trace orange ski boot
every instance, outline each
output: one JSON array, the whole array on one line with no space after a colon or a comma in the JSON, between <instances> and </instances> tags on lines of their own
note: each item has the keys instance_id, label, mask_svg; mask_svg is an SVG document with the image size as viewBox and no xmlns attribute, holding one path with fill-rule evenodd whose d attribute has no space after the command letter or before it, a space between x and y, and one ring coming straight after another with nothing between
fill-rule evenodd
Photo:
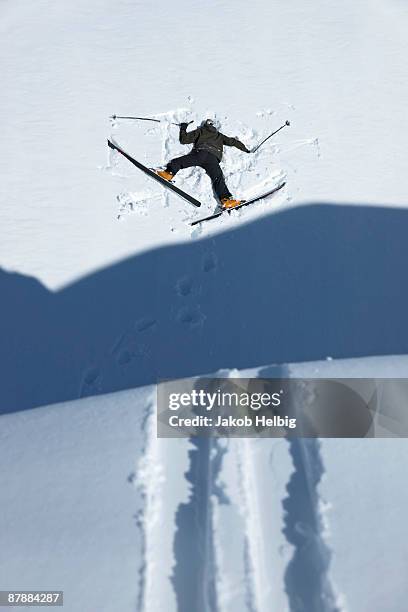
<instances>
[{"instance_id":1,"label":"orange ski boot","mask_svg":"<svg viewBox=\"0 0 408 612\"><path fill-rule=\"evenodd\" d=\"M171 181L174 175L166 170L164 170L156 169L155 172L157 175L164 179L168 181Z\"/></svg>"},{"instance_id":2,"label":"orange ski boot","mask_svg":"<svg viewBox=\"0 0 408 612\"><path fill-rule=\"evenodd\" d=\"M242 202L242 201L234 199L232 197L228 198L222 198L221 201L223 208L227 209L231 209L236 207L243 203Z\"/></svg>"}]
</instances>

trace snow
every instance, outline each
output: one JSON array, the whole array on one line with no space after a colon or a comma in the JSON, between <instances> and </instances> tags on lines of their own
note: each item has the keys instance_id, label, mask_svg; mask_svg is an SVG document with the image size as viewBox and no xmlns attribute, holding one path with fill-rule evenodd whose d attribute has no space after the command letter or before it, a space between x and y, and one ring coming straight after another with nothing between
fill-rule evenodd
<instances>
[{"instance_id":1,"label":"snow","mask_svg":"<svg viewBox=\"0 0 408 612\"><path fill-rule=\"evenodd\" d=\"M194 439L157 439L155 432L155 387L135 389L1 416L0 445L2 505L0 571L5 588L64 589L67 612L79 610L181 610L186 609L231 611L270 610L271 600L281 612L292 610L297 600L309 610L404 610L406 548L407 528L405 518L406 494L399 484L403 482L408 450L402 440L372 440ZM352 377L405 374L407 357L387 357L285 365L280 374L295 377ZM232 377L264 376L264 368L229 373ZM377 574L387 575L385 580L373 580Z\"/></svg>"},{"instance_id":2,"label":"snow","mask_svg":"<svg viewBox=\"0 0 408 612\"><path fill-rule=\"evenodd\" d=\"M89 400L61 406L60 410L50 407L1 417L1 454L2 460L1 483L2 510L1 535L1 565L2 587L12 589L54 590L59 583L65 592L64 607L68 610L113 610L118 596L124 609L135 610L137 603L142 540L137 525L135 508L140 504L140 493L128 483L133 463L137 461L143 449L143 420L151 400L147 392L130 393L126 396L102 397L96 403ZM140 410L133 409L137 400Z\"/></svg>"},{"instance_id":3,"label":"snow","mask_svg":"<svg viewBox=\"0 0 408 612\"><path fill-rule=\"evenodd\" d=\"M407 563L404 478L406 448L401 440L324 440L293 444L280 440L231 440L228 444L156 439L154 385L160 377L198 376L221 370L228 375L293 376L406 376L408 344L405 332L408 292L405 284L407 249L406 97L407 12L401 0L346 0L342 3L265 1L143 3L139 0L40 1L4 0L0 5L0 42L2 150L0 193L0 437L1 475L0 572L3 588L64 589L66 610L131 610L264 611L351 612L405 609L403 571ZM198 169L180 172L175 183L203 201L198 211L152 181L105 146L110 136L142 162L154 167L189 149L178 144L176 122L194 119L193 128L206 116L216 117L226 134L239 137L251 148L289 119L292 123L252 155L228 149L222 165L233 193L246 198L285 179L288 186L274 197L193 229L188 224L215 207L208 178ZM113 113L159 118L161 124L108 119Z\"/></svg>"},{"instance_id":4,"label":"snow","mask_svg":"<svg viewBox=\"0 0 408 612\"><path fill-rule=\"evenodd\" d=\"M404 439L324 439L320 441L320 457L324 470L318 489L319 504L318 509L322 520L321 535L328 548L330 556L329 575L341 611L365 611L390 609L402 612L406 609L404 571L408 555L405 543L408 537L408 527L404 517L407 503L406 493L401 484L405 479L408 449ZM408 357L391 357L384 358L358 359L350 360L288 365L286 374L292 377L337 378L406 378Z\"/></svg>"},{"instance_id":5,"label":"snow","mask_svg":"<svg viewBox=\"0 0 408 612\"><path fill-rule=\"evenodd\" d=\"M222 121L241 122L263 136L290 118L293 126L280 133L272 146L297 147L301 142L319 140L321 156L318 160L313 146L307 145L285 155L285 172L290 172L291 195L296 202L336 202L385 205L406 205L405 134L407 126L405 104L406 13L401 4L375 0L348 1L336 8L322 0L311 3L248 2L193 4L181 0L171 5L158 5L147 11L142 3L119 0L113 10L110 2L43 2L34 9L29 1L2 2L1 43L2 86L6 93L0 102L3 142L8 143L3 160L1 223L3 230L0 255L3 266L36 277L53 290L132 254L145 250L150 243L162 244L180 240L169 231L170 210L161 224L156 221L164 216L161 207L147 219L117 225L115 197L122 191L138 191L144 180L127 168L125 178L113 180L110 172L105 172L107 153L105 138L110 132L110 114L149 116L185 108L200 116L216 111ZM132 151L136 156L150 150L155 163L163 163L168 154L158 133L145 134L146 125L130 125L119 127L139 143ZM173 210L174 225L183 225L183 218Z\"/></svg>"},{"instance_id":6,"label":"snow","mask_svg":"<svg viewBox=\"0 0 408 612\"><path fill-rule=\"evenodd\" d=\"M360 441L344 440L326 440L322 442L322 457L326 472L321 488L322 495L329 504L327 521L328 525L327 542L333 554L331 565L331 576L341 591L346 610L360 610L364 612L384 609L390 606L394 611L403 612L406 607L406 587L402 578L408 559L406 545L408 530L404 517L407 501L405 492L401 485L405 480L407 453L406 439L377 440L372 438L363 445Z\"/></svg>"},{"instance_id":7,"label":"snow","mask_svg":"<svg viewBox=\"0 0 408 612\"><path fill-rule=\"evenodd\" d=\"M331 205L304 205L280 209L270 214L247 218L259 212L255 211L218 222L217 228L205 230L199 238L147 250L88 276L56 292L51 292L39 281L21 273L1 272L2 302L0 365L4 381L1 388L0 413L14 411L153 384L159 379L196 376L223 368L245 369L271 363L283 363L381 355L408 354L408 342L404 333L408 303L408 287L403 282L408 251L406 237L407 211L403 209Z\"/></svg>"}]
</instances>

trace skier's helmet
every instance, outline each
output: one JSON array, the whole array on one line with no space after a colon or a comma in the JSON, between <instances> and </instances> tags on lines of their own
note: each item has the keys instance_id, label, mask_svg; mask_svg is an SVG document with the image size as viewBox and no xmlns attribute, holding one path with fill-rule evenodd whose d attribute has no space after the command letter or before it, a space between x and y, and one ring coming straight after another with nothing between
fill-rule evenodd
<instances>
[{"instance_id":1,"label":"skier's helmet","mask_svg":"<svg viewBox=\"0 0 408 612\"><path fill-rule=\"evenodd\" d=\"M201 126L209 128L209 129L218 130L220 126L217 120L212 118L205 118L207 119L203 120Z\"/></svg>"}]
</instances>

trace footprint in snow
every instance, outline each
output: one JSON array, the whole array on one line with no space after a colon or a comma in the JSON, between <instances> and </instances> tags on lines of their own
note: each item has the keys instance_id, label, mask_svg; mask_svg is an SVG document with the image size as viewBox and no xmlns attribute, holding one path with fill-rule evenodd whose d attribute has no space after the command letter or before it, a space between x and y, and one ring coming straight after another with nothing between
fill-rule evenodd
<instances>
[{"instance_id":1,"label":"footprint in snow","mask_svg":"<svg viewBox=\"0 0 408 612\"><path fill-rule=\"evenodd\" d=\"M185 277L180 279L179 279L176 284L176 290L179 296L182 297L186 297L192 293L193 285L193 281L189 277Z\"/></svg>"},{"instance_id":2,"label":"footprint in snow","mask_svg":"<svg viewBox=\"0 0 408 612\"><path fill-rule=\"evenodd\" d=\"M82 381L79 392L79 397L85 397L93 395L101 390L101 373L99 369L95 367L91 367L88 371L85 372Z\"/></svg>"},{"instance_id":3,"label":"footprint in snow","mask_svg":"<svg viewBox=\"0 0 408 612\"><path fill-rule=\"evenodd\" d=\"M84 383L89 386L94 384L97 380L99 378L100 374L99 370L96 368L92 368L88 370L88 371L85 375L84 379Z\"/></svg>"},{"instance_id":4,"label":"footprint in snow","mask_svg":"<svg viewBox=\"0 0 408 612\"><path fill-rule=\"evenodd\" d=\"M179 322L191 329L195 328L201 325L204 321L205 317L198 306L192 307L187 307L180 310L178 314L178 318Z\"/></svg>"},{"instance_id":5,"label":"footprint in snow","mask_svg":"<svg viewBox=\"0 0 408 612\"><path fill-rule=\"evenodd\" d=\"M202 268L204 272L210 272L216 269L217 267L217 259L214 253L207 253L203 259Z\"/></svg>"}]
</instances>

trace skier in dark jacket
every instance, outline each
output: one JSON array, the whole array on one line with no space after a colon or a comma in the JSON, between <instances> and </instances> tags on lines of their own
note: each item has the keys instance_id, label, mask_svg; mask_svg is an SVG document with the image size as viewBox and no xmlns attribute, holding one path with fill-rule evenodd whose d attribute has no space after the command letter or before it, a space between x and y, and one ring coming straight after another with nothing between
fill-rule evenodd
<instances>
[{"instance_id":1,"label":"skier in dark jacket","mask_svg":"<svg viewBox=\"0 0 408 612\"><path fill-rule=\"evenodd\" d=\"M227 187L220 164L223 153L223 146L233 146L249 154L250 150L241 142L236 138L226 136L217 130L212 119L206 119L198 129L187 132L188 123L181 123L179 138L181 144L194 144L192 151L186 155L171 160L167 165L165 170L156 170L156 173L164 179L171 181L179 170L195 166L203 168L209 176L212 182L214 190L223 207L228 208L232 208L240 204L240 201L233 199L231 194Z\"/></svg>"}]
</instances>

